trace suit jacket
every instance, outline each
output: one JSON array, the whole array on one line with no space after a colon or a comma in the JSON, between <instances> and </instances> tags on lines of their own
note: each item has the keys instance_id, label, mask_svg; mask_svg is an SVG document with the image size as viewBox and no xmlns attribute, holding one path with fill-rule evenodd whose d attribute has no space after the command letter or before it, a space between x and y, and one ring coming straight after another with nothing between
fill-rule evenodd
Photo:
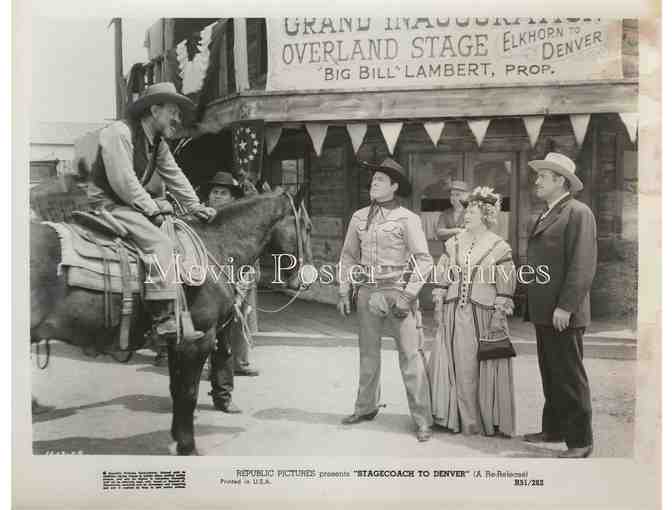
<instances>
[{"instance_id":1,"label":"suit jacket","mask_svg":"<svg viewBox=\"0 0 672 510\"><path fill-rule=\"evenodd\" d=\"M594 215L588 206L568 196L555 205L543 220L538 220L533 227L528 240L527 263L537 270L536 277L528 286L528 310L531 322L541 325L552 325L553 310L558 307L571 313L570 327L584 327L590 324L590 299L589 292L595 275L597 260L597 249L596 226ZM539 270L542 266L547 266L548 279Z\"/></svg>"}]
</instances>

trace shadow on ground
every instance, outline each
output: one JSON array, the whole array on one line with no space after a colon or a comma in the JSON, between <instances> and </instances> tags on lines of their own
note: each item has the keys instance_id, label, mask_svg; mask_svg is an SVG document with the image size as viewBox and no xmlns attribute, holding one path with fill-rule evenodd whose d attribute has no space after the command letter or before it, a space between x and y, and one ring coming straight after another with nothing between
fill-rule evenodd
<instances>
[{"instance_id":1,"label":"shadow on ground","mask_svg":"<svg viewBox=\"0 0 672 510\"><path fill-rule=\"evenodd\" d=\"M45 454L74 453L93 455L171 455L173 442L169 431L156 431L127 437L111 439L76 436L53 440L33 441L33 453L37 455ZM205 435L220 434L226 434L231 435L240 433L246 430L239 427L195 426L195 435L197 439Z\"/></svg>"},{"instance_id":2,"label":"shadow on ground","mask_svg":"<svg viewBox=\"0 0 672 510\"><path fill-rule=\"evenodd\" d=\"M152 350L145 348L138 351L134 351L128 362L124 361L129 353L127 352L117 351L109 353L97 353L94 347L83 348L79 346L71 345L60 341L52 340L49 344L50 353L49 356L49 363L53 363L58 358L99 363L106 363L115 364L122 363L131 365L152 363L156 354ZM34 345L32 346L31 355L34 363L38 357L39 359L40 364L44 363L46 357L44 344L40 344L39 356L37 356Z\"/></svg>"},{"instance_id":3,"label":"shadow on ground","mask_svg":"<svg viewBox=\"0 0 672 510\"><path fill-rule=\"evenodd\" d=\"M382 412L372 421L362 422L355 425L343 425L341 421L345 415L325 412L312 412L294 408L270 408L255 412L253 417L260 420L283 420L316 425L331 425L341 428L355 427L362 430L390 433L413 434L416 429L408 415L396 414ZM455 434L441 430L434 430L432 441L450 443L481 452L486 455L503 457L518 458L556 457L560 449L524 442L521 437L506 438L500 437L489 437L478 435L467 436L460 434Z\"/></svg>"},{"instance_id":4,"label":"shadow on ground","mask_svg":"<svg viewBox=\"0 0 672 510\"><path fill-rule=\"evenodd\" d=\"M172 399L167 396L162 396L138 394L120 396L110 400L65 408L57 408L50 405L48 410L39 414L33 414L32 423L38 423L65 418L86 410L99 408L109 406L124 406L127 410L167 414L172 413ZM196 410L213 410L212 406L207 404L198 404Z\"/></svg>"}]
</instances>

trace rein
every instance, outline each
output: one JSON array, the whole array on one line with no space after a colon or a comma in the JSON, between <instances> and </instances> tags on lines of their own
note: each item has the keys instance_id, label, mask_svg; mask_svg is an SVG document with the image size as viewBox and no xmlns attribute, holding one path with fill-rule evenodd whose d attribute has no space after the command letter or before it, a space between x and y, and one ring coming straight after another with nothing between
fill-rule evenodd
<instances>
[{"instance_id":1,"label":"rein","mask_svg":"<svg viewBox=\"0 0 672 510\"><path fill-rule=\"evenodd\" d=\"M307 225L311 224L310 218L303 202L297 207L292 196L288 191L284 191L283 195L288 198L292 211L294 217L297 235L297 246L298 262L299 266L297 271L301 271L304 265L306 237L301 229L301 219L303 218ZM213 264L218 265L218 261L207 247L200 237L189 224L175 217L173 220L176 228L183 231L192 240L197 252L197 258L201 261L207 259ZM271 310L264 309L256 305L255 309L263 313L278 313L283 311L291 305L308 286L301 284L300 288L290 299L287 303L277 309ZM168 197L172 201L177 204L179 213L186 213L179 202L169 195ZM234 284L234 289L236 293L238 292Z\"/></svg>"},{"instance_id":2,"label":"rein","mask_svg":"<svg viewBox=\"0 0 672 510\"><path fill-rule=\"evenodd\" d=\"M292 195L285 189L284 194L288 199L291 206L295 221L297 236L297 245L298 262L299 266L298 270L299 272L303 269L305 244L307 241L303 235L300 224L300 219L303 218L307 225L312 223L303 202L300 204L299 208L296 207ZM256 310L260 311L263 313L278 313L283 311L289 307L299 296L303 290L306 290L308 286L302 283L299 288L286 304L274 310L269 310L256 306Z\"/></svg>"}]
</instances>

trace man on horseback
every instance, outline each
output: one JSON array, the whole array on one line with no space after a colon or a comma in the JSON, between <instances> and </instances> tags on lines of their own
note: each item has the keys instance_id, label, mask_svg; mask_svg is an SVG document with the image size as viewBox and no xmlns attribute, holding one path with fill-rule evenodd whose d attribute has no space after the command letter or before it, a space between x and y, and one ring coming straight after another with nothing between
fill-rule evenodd
<instances>
[{"instance_id":1,"label":"man on horseback","mask_svg":"<svg viewBox=\"0 0 672 510\"><path fill-rule=\"evenodd\" d=\"M194 106L190 99L178 93L171 82L152 84L128 109L129 118L112 123L101 131L97 157L92 167L89 196L100 203L129 233L129 237L147 257L149 277L145 289L145 299L150 305L156 336L161 343L177 335L174 306L177 290L176 269L173 258L173 240L160 229L166 215L173 213L173 208L165 197L166 190L177 198L185 209L203 221L209 221L217 214L214 209L201 204L192 186L174 159L164 138L173 136L184 114L191 113ZM203 337L203 332L185 332L183 338L192 341Z\"/></svg>"}]
</instances>

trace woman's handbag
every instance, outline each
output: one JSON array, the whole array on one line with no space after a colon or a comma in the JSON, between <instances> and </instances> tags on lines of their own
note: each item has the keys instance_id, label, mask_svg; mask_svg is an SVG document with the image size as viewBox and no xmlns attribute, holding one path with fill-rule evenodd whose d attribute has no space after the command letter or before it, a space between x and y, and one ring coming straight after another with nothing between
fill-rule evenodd
<instances>
[{"instance_id":1,"label":"woman's handbag","mask_svg":"<svg viewBox=\"0 0 672 510\"><path fill-rule=\"evenodd\" d=\"M500 313L496 312L492 315L488 329L485 333L479 340L477 355L478 361L482 361L494 359L503 359L517 356L509 335L507 321ZM492 323L497 321L497 325Z\"/></svg>"}]
</instances>

